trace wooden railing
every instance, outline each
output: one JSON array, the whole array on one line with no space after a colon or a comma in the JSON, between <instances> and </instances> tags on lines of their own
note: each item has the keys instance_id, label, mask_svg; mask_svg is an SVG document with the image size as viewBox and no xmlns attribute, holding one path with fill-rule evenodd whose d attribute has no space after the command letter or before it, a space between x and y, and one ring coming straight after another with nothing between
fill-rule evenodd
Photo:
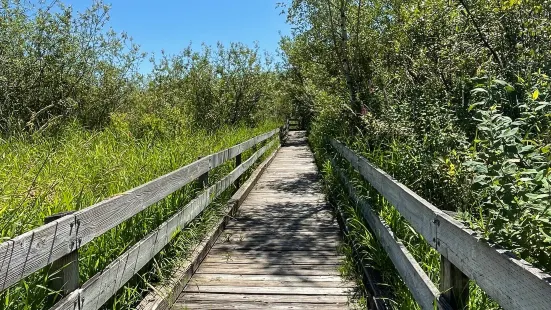
<instances>
[{"instance_id":1,"label":"wooden railing","mask_svg":"<svg viewBox=\"0 0 551 310\"><path fill-rule=\"evenodd\" d=\"M289 119L286 119L285 124L281 126L279 131L280 135L279 137L280 139L281 145L285 145L284 144L287 138L290 128L290 123Z\"/></svg>"},{"instance_id":2,"label":"wooden railing","mask_svg":"<svg viewBox=\"0 0 551 310\"><path fill-rule=\"evenodd\" d=\"M241 175L277 141L273 140L259 149L245 161L241 163L241 153L276 135L281 130L275 129L232 147L200 159L190 164L116 196L79 211L50 218L47 224L0 244L0 291L7 289L29 275L43 268L58 269L52 290L60 291L65 297L51 309L98 309L159 252L169 243L174 233L194 219L198 215L218 196L234 182L238 183ZM103 271L97 274L80 286L78 278L78 251L81 247L196 179L206 185L209 171L236 157L236 168L226 176L205 190L166 221L106 267Z\"/></svg>"},{"instance_id":3,"label":"wooden railing","mask_svg":"<svg viewBox=\"0 0 551 310\"><path fill-rule=\"evenodd\" d=\"M481 238L477 234L425 200L362 157L358 155L337 140L332 139L331 144L335 150L355 168L365 180L394 206L415 230L423 236L429 244L441 254L441 277L439 290L428 277L404 245L398 240L390 229L373 210L365 199L359 196L354 187L348 180L346 176L333 159L333 166L347 190L349 197L359 206L364 218L392 261L401 277L422 309L434 309L435 304L440 309L460 308L467 304L469 279L473 280L492 298L505 309L551 309L551 277L522 260L518 259L508 251L497 248Z\"/></svg>"}]
</instances>

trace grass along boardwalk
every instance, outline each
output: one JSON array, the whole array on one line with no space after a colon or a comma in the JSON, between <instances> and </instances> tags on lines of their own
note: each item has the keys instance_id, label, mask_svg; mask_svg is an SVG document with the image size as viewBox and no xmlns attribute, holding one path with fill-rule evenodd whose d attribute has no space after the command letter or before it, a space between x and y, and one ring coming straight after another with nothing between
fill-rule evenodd
<instances>
[{"instance_id":1,"label":"grass along boardwalk","mask_svg":"<svg viewBox=\"0 0 551 310\"><path fill-rule=\"evenodd\" d=\"M340 241L338 224L325 201L313 156L306 142L305 131L289 132L288 142L281 149L239 209L238 214L228 225L176 302L173 309L251 309L255 308L286 309L344 309L349 307L349 300L354 289L353 284L342 279L338 270L343 257L336 252Z\"/></svg>"}]
</instances>

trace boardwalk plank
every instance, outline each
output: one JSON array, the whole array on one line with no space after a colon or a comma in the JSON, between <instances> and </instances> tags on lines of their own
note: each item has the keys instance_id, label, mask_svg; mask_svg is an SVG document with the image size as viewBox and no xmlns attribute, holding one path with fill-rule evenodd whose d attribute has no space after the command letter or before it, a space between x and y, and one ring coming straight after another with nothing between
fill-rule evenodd
<instances>
[{"instance_id":1,"label":"boardwalk plank","mask_svg":"<svg viewBox=\"0 0 551 310\"><path fill-rule=\"evenodd\" d=\"M347 301L347 297L340 295L310 295L268 295L256 294L252 295L240 294L212 294L190 293L181 296L180 301L185 302L194 303L199 301L212 302L222 302L220 303L229 302L231 303L236 302L250 302L275 303L273 302L282 303L291 303L295 304L308 303L317 305L324 304L334 305L337 304L345 304Z\"/></svg>"},{"instance_id":2,"label":"boardwalk plank","mask_svg":"<svg viewBox=\"0 0 551 310\"><path fill-rule=\"evenodd\" d=\"M240 207L235 219L230 222L176 302L174 309L280 309L346 309L355 285L342 279L338 270L344 259L337 251L340 240L339 226L325 199L313 156L306 143L303 132L294 132L289 138L290 146L282 147L272 162Z\"/></svg>"},{"instance_id":3,"label":"boardwalk plank","mask_svg":"<svg viewBox=\"0 0 551 310\"><path fill-rule=\"evenodd\" d=\"M344 287L317 287L313 286L307 287L272 286L261 287L255 286L230 286L202 285L188 285L185 290L185 292L206 293L225 293L248 294L268 294L291 295L343 295L347 296L351 294L351 289Z\"/></svg>"}]
</instances>

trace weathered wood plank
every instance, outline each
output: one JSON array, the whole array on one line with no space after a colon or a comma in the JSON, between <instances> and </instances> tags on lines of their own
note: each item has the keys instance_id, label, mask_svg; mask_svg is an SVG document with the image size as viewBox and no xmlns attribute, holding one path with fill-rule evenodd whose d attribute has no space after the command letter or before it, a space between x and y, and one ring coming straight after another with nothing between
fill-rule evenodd
<instances>
[{"instance_id":1,"label":"weathered wood plank","mask_svg":"<svg viewBox=\"0 0 551 310\"><path fill-rule=\"evenodd\" d=\"M348 300L347 296L339 295L281 295L244 294L217 294L195 293L188 293L180 297L179 301L184 302L198 302L202 301L221 302L219 301L228 302L241 302L245 301L271 303L290 303L290 301L294 304L298 303L313 304L319 305L320 304L331 304L329 305L345 304Z\"/></svg>"},{"instance_id":2,"label":"weathered wood plank","mask_svg":"<svg viewBox=\"0 0 551 310\"><path fill-rule=\"evenodd\" d=\"M283 224L316 225L337 225L336 219L327 219L305 218L278 218L268 217L270 218L259 219L261 218L249 219L240 219L236 221L236 223L246 225L257 225L259 226L267 224L274 224L279 223Z\"/></svg>"},{"instance_id":3,"label":"weathered wood plank","mask_svg":"<svg viewBox=\"0 0 551 310\"><path fill-rule=\"evenodd\" d=\"M245 286L220 286L198 285L195 285L186 287L186 292L192 292L196 293L200 292L205 293L224 293L247 294L257 294L300 295L350 295L351 291L349 288L317 287L267 287Z\"/></svg>"},{"instance_id":4,"label":"weathered wood plank","mask_svg":"<svg viewBox=\"0 0 551 310\"><path fill-rule=\"evenodd\" d=\"M236 265L224 263L205 263L197 272L196 274L216 274L220 273L229 274L243 275L247 274L252 275L294 275L303 276L312 275L323 276L332 275L339 276L340 274L336 265L297 265L290 269L288 265L260 264L253 264L241 265L236 268Z\"/></svg>"},{"instance_id":5,"label":"weathered wood plank","mask_svg":"<svg viewBox=\"0 0 551 310\"><path fill-rule=\"evenodd\" d=\"M271 137L279 131L273 130L218 153L206 157L130 190L48 224L37 228L0 244L0 291L6 289L20 280L81 247L96 237L111 229L187 184L209 170L219 165L228 159L236 156L254 145Z\"/></svg>"},{"instance_id":6,"label":"weathered wood plank","mask_svg":"<svg viewBox=\"0 0 551 310\"><path fill-rule=\"evenodd\" d=\"M274 245L289 245L306 246L311 245L309 240L297 239L281 239L272 238L260 240L256 239L252 240L244 240L239 239L234 241L226 240L221 241L216 244L214 248L219 248L219 247L235 245L237 246L244 245L252 245L256 246L269 245L269 246ZM337 239L337 243L335 240L321 241L316 243L322 246L330 245L334 245L338 243L339 239Z\"/></svg>"},{"instance_id":7,"label":"weathered wood plank","mask_svg":"<svg viewBox=\"0 0 551 310\"><path fill-rule=\"evenodd\" d=\"M342 283L343 281L340 276L323 275L319 276L307 276L285 275L245 275L237 274L239 275L231 274L220 273L218 274L197 274L194 276L194 280L199 281L267 281L294 282L333 282Z\"/></svg>"},{"instance_id":8,"label":"weathered wood plank","mask_svg":"<svg viewBox=\"0 0 551 310\"><path fill-rule=\"evenodd\" d=\"M342 239L334 231L326 232L323 231L319 232L319 235L311 234L306 234L306 232L300 231L296 233L290 232L283 232L277 235L288 240L296 240L298 241L303 240L309 241L316 240L336 242L340 241ZM245 232L234 230L230 230L228 233L227 230L224 234L224 241L236 243L234 242L243 241L264 240L273 239L273 233L269 233L265 231L259 231L257 232L249 230Z\"/></svg>"},{"instance_id":9,"label":"weathered wood plank","mask_svg":"<svg viewBox=\"0 0 551 310\"><path fill-rule=\"evenodd\" d=\"M340 237L333 233L332 235L324 234L320 234L319 236L311 235L304 235L284 234L280 234L279 236L291 241L306 242L314 242L318 241L327 242L333 242L335 243L340 241ZM236 234L230 235L224 234L223 239L230 243L235 243L240 241L244 242L255 241L259 240L266 241L273 238L273 234L260 234L248 235L248 236Z\"/></svg>"},{"instance_id":10,"label":"weathered wood plank","mask_svg":"<svg viewBox=\"0 0 551 310\"><path fill-rule=\"evenodd\" d=\"M275 309L277 310L282 309L305 310L319 309L322 310L328 309L334 310L337 304L314 304L298 303L300 304L292 303L275 303L271 302L267 303L257 302L235 302L230 304L224 303L208 302L203 302L193 303L185 302L175 306L173 309L177 310L190 309L210 309L214 310L221 309ZM343 308L346 304L342 303L339 308Z\"/></svg>"},{"instance_id":11,"label":"weathered wood plank","mask_svg":"<svg viewBox=\"0 0 551 310\"><path fill-rule=\"evenodd\" d=\"M258 230L273 231L290 231L301 230L324 231L335 231L335 233L338 233L338 228L336 225L322 224L293 223L286 223L274 222L272 223L266 224L261 227L254 224L250 224L232 223L228 225L228 228L233 229L238 229L247 230L245 229L253 230L260 229Z\"/></svg>"},{"instance_id":12,"label":"weathered wood plank","mask_svg":"<svg viewBox=\"0 0 551 310\"><path fill-rule=\"evenodd\" d=\"M249 249L253 250L276 251L313 251L331 249L337 249L339 244L331 242L332 243L318 244L320 243L312 244L249 244L232 244L216 245L214 248L221 250L245 250Z\"/></svg>"},{"instance_id":13,"label":"weathered wood plank","mask_svg":"<svg viewBox=\"0 0 551 310\"><path fill-rule=\"evenodd\" d=\"M289 216L283 212L265 212L264 217L261 216L263 212L259 211L258 212L252 211L251 212L243 213L237 221L242 223L249 222L294 222L313 223L317 223L334 224L336 220L332 214L327 212L328 213L323 214L311 212L306 212L296 211L296 217Z\"/></svg>"},{"instance_id":14,"label":"weathered wood plank","mask_svg":"<svg viewBox=\"0 0 551 310\"><path fill-rule=\"evenodd\" d=\"M330 257L326 256L310 257L306 256L300 257L295 256L291 257L284 256L278 257L274 256L270 257L261 257L238 255L229 252L227 255L211 255L204 260L205 263L221 263L244 264L252 263L269 264L276 261L281 265L299 265L303 264L308 265L315 264L324 265L328 264L337 265L343 262L343 259L337 256Z\"/></svg>"},{"instance_id":15,"label":"weathered wood plank","mask_svg":"<svg viewBox=\"0 0 551 310\"><path fill-rule=\"evenodd\" d=\"M265 264L249 264L245 265L241 264L221 263L205 263L197 272L196 274L220 274L218 273L241 275L293 275L304 276L308 275L321 276L326 276L331 275L340 276L340 272L338 270L338 265L297 265L290 268L289 265Z\"/></svg>"},{"instance_id":16,"label":"weathered wood plank","mask_svg":"<svg viewBox=\"0 0 551 310\"><path fill-rule=\"evenodd\" d=\"M255 287L293 287L297 288L302 287L334 288L352 288L355 286L348 282L344 282L340 280L336 281L297 281L265 280L247 280L241 279L205 278L197 278L193 277L188 285L191 286L198 286L200 287L205 285L212 286Z\"/></svg>"},{"instance_id":17,"label":"weathered wood plank","mask_svg":"<svg viewBox=\"0 0 551 310\"><path fill-rule=\"evenodd\" d=\"M331 143L338 152L352 164L369 183L383 195L426 240L432 246L465 274L474 281L491 297L505 309L547 309L551 303L551 276L532 266L525 261L516 258L507 251L497 249L478 237L474 231L468 229L463 225L425 200L381 170L339 142L333 139Z\"/></svg>"},{"instance_id":18,"label":"weathered wood plank","mask_svg":"<svg viewBox=\"0 0 551 310\"><path fill-rule=\"evenodd\" d=\"M359 207L365 220L368 224L396 268L402 279L421 308L427 310L433 310L436 301L440 309L447 309L450 307L443 302L439 302L440 293L436 287L404 245L394 235L388 226L379 217L365 200L358 196L354 187L347 179L343 172L340 170L334 161L332 161L333 168L337 173L347 191L349 196Z\"/></svg>"}]
</instances>

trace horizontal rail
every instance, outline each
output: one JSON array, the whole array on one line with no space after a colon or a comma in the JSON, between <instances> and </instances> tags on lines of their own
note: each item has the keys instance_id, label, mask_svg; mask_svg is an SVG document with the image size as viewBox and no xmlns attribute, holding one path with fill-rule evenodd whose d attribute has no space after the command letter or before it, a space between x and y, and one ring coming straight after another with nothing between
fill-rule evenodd
<instances>
[{"instance_id":1,"label":"horizontal rail","mask_svg":"<svg viewBox=\"0 0 551 310\"><path fill-rule=\"evenodd\" d=\"M495 248L481 238L477 237L476 233L455 220L416 194L412 190L395 180L382 170L376 167L363 157L358 155L337 140L331 139L331 144L362 176L368 182L392 204L411 225L418 232L426 239L428 243L466 275L473 280L492 298L505 309L548 309L551 304L551 277L523 260L518 259L508 251Z\"/></svg>"},{"instance_id":2,"label":"horizontal rail","mask_svg":"<svg viewBox=\"0 0 551 310\"><path fill-rule=\"evenodd\" d=\"M271 137L277 133L277 129L253 138L235 146L203 158L190 164L130 190L50 223L32 230L0 244L0 291L5 290L27 276L50 264L54 261L78 249L100 235L113 228L189 183L198 177L257 144Z\"/></svg>"},{"instance_id":3,"label":"horizontal rail","mask_svg":"<svg viewBox=\"0 0 551 310\"><path fill-rule=\"evenodd\" d=\"M378 284L374 278L372 273L369 267L361 263L360 266L361 267L364 279L372 293L372 296L370 296L370 305L373 309L377 310L381 310L392 309L392 308L385 297L382 294ZM348 222L345 215L343 211L340 207L336 207L337 213L340 218L341 226L345 236L348 236L350 233L350 227L348 227ZM335 172L336 170L342 183L349 185L348 181L345 176L341 170L338 166L333 158L331 158L332 166ZM361 256L360 256L356 245L352 243L352 248L354 259L358 259L361 260ZM353 196L352 197L353 193L349 191L354 187L347 188L347 191L350 198L354 198L357 196Z\"/></svg>"},{"instance_id":4,"label":"horizontal rail","mask_svg":"<svg viewBox=\"0 0 551 310\"><path fill-rule=\"evenodd\" d=\"M226 205L224 216L218 221L214 228L195 248L189 259L186 259L185 263L177 267L175 271L169 279L158 286L153 288L142 300L136 309L143 310L165 310L170 308L200 265L220 235L230 219L235 216L235 214L264 172L276 156L277 150L270 155L253 171L249 177L230 198Z\"/></svg>"},{"instance_id":5,"label":"horizontal rail","mask_svg":"<svg viewBox=\"0 0 551 310\"><path fill-rule=\"evenodd\" d=\"M374 212L368 202L358 195L353 185L338 166L332 158L332 165L352 201L359 207L363 217L367 223L393 263L404 282L421 308L425 310L433 310L435 302L439 309L452 309L445 300L441 300L439 290L430 279L402 242L398 240L386 223Z\"/></svg>"},{"instance_id":6,"label":"horizontal rail","mask_svg":"<svg viewBox=\"0 0 551 310\"><path fill-rule=\"evenodd\" d=\"M265 145L243 163L237 167L229 174L206 190L192 201L127 251L116 259L102 271L83 284L82 288L75 291L63 299L51 309L60 310L68 309L75 310L97 310L160 251L169 243L173 234L190 222L198 215L217 197L260 158L276 141L272 139L271 143Z\"/></svg>"}]
</instances>

